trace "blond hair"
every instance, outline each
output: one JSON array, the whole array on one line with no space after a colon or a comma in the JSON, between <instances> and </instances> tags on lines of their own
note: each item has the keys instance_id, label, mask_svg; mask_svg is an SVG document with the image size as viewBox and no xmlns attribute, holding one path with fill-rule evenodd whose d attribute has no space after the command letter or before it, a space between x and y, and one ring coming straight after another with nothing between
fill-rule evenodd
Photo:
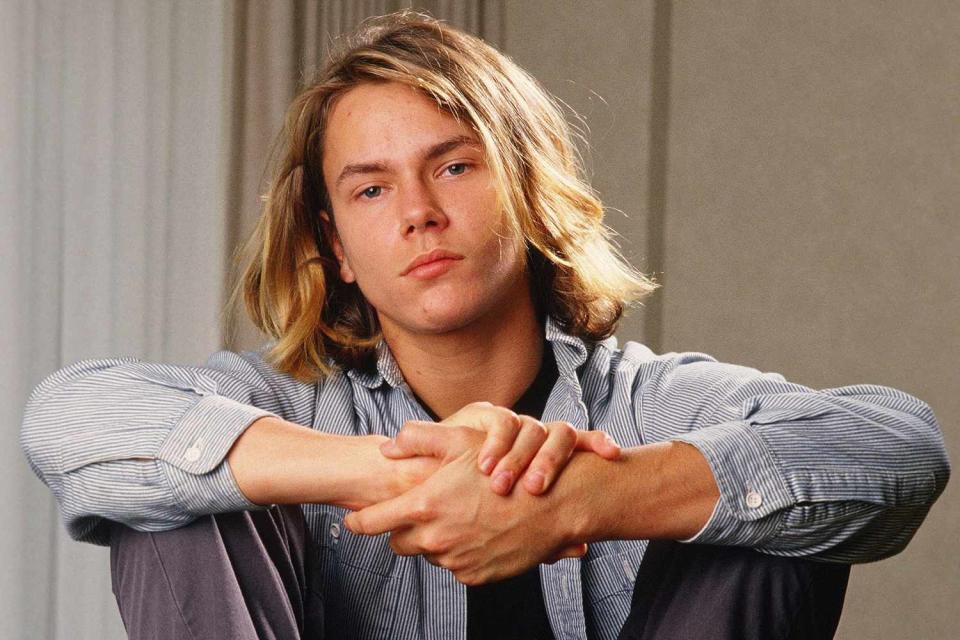
<instances>
[{"instance_id":1,"label":"blond hair","mask_svg":"<svg viewBox=\"0 0 960 640\"><path fill-rule=\"evenodd\" d=\"M550 314L567 332L594 342L613 334L626 304L650 294L658 285L628 265L611 241L611 231L603 225L603 205L583 177L582 163L571 140L571 130L555 100L530 75L485 42L422 13L407 10L367 20L343 41L319 74L291 103L277 147L278 154L259 223L244 248L244 270L230 300L242 293L248 313L258 328L274 339L264 357L279 370L307 383L328 375L333 364L348 368L369 365L381 336L376 312L355 285L341 282L331 243L336 221L322 175L322 144L327 117L336 99L359 84L396 81L414 87L459 120L469 123L480 139L495 182L498 201L513 238L524 240L534 299L539 311Z\"/></svg>"}]
</instances>

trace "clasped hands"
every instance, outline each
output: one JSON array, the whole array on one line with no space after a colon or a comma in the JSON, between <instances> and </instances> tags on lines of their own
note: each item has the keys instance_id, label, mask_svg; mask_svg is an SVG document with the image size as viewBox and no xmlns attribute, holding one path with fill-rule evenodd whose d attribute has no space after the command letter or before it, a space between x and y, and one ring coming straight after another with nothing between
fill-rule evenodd
<instances>
[{"instance_id":1,"label":"clasped hands","mask_svg":"<svg viewBox=\"0 0 960 640\"><path fill-rule=\"evenodd\" d=\"M557 521L556 503L549 491L576 451L591 452L611 461L620 457L620 447L603 431L578 431L566 422L543 423L489 403L472 403L439 423L408 421L394 440L385 440L379 448L384 457L394 460L420 458L431 462L420 467L422 476L406 473L398 495L347 515L345 526L356 534L375 535L390 532L390 547L399 555L424 555L428 561L451 571L459 582L472 586L516 575L537 564L586 554L586 545L572 537L573 529ZM513 490L518 483L523 489Z\"/></svg>"}]
</instances>

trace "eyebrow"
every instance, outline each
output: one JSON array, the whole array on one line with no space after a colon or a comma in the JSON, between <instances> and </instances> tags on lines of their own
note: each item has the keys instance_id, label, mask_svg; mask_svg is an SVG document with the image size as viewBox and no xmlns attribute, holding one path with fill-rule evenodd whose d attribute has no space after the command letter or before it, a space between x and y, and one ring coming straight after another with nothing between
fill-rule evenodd
<instances>
[{"instance_id":1,"label":"eyebrow","mask_svg":"<svg viewBox=\"0 0 960 640\"><path fill-rule=\"evenodd\" d=\"M447 139L428 147L422 154L424 160L431 160L441 156L461 146L468 146L479 147L477 140L470 136L461 134ZM382 172L388 171L391 165L385 161L368 162L349 164L344 167L337 178L335 184L335 188L339 187L343 180L352 175Z\"/></svg>"}]
</instances>

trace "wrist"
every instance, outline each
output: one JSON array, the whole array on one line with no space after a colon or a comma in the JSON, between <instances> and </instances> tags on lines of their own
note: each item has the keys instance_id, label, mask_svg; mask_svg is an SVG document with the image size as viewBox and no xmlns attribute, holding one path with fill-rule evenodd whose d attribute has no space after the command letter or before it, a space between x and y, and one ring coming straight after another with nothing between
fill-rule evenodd
<instances>
[{"instance_id":1,"label":"wrist","mask_svg":"<svg viewBox=\"0 0 960 640\"><path fill-rule=\"evenodd\" d=\"M572 545L610 539L608 534L611 528L607 523L607 514L612 511L606 504L610 497L604 487L616 473L618 461L610 461L588 452L575 452L546 498L554 503L550 507L559 526L561 541L566 545Z\"/></svg>"},{"instance_id":2,"label":"wrist","mask_svg":"<svg viewBox=\"0 0 960 640\"><path fill-rule=\"evenodd\" d=\"M385 475L376 465L382 458L378 445L387 439L381 436L346 436L327 434L271 416L255 420L236 441L226 457L241 492L252 502L260 505L318 503L347 506L374 493L375 481Z\"/></svg>"},{"instance_id":3,"label":"wrist","mask_svg":"<svg viewBox=\"0 0 960 640\"><path fill-rule=\"evenodd\" d=\"M552 492L558 502L555 508L561 513L570 544L617 539L688 539L701 530L714 510L719 492L708 463L696 448L681 442L663 442L624 450L618 460L605 460L589 453L576 453Z\"/></svg>"}]
</instances>

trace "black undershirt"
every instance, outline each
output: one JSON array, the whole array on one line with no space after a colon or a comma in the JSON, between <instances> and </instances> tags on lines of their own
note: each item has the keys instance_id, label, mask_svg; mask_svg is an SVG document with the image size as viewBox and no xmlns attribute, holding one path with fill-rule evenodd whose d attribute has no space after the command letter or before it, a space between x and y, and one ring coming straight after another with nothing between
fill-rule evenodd
<instances>
[{"instance_id":1,"label":"black undershirt","mask_svg":"<svg viewBox=\"0 0 960 640\"><path fill-rule=\"evenodd\" d=\"M467 588L467 640L554 640L544 603L538 565L524 573L498 582ZM541 418L549 395L559 376L551 344L544 343L543 360L536 378L512 408L515 413ZM436 419L431 410L424 405L428 412ZM516 486L515 491L525 489Z\"/></svg>"}]
</instances>

